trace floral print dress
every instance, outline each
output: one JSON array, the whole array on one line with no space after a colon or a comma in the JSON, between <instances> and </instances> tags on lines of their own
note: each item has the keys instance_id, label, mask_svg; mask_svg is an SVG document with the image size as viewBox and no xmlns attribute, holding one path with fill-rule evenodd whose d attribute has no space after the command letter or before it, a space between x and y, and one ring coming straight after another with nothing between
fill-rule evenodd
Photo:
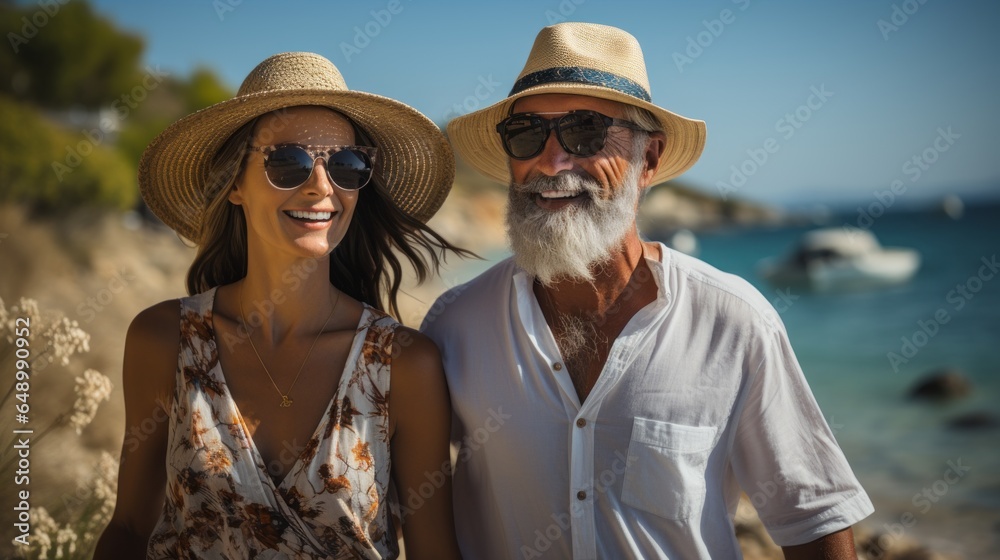
<instances>
[{"instance_id":1,"label":"floral print dress","mask_svg":"<svg viewBox=\"0 0 1000 560\"><path fill-rule=\"evenodd\" d=\"M387 496L390 477L388 414L391 344L398 322L371 307L365 306L337 391L319 425L285 478L275 486L230 393L221 369L212 316L215 288L198 295L181 299L180 355L171 411L166 464L167 484L164 508L148 544L149 558L250 558L263 559L300 558L369 559L398 557L397 536L390 520Z\"/></svg>"}]
</instances>

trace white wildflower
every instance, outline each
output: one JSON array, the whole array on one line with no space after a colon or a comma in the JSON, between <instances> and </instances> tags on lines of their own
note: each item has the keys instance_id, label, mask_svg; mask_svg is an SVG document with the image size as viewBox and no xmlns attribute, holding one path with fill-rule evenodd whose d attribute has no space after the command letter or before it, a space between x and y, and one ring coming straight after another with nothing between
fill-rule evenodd
<instances>
[{"instance_id":1,"label":"white wildflower","mask_svg":"<svg viewBox=\"0 0 1000 560\"><path fill-rule=\"evenodd\" d=\"M30 298L20 297L19 304L15 309L17 310L17 315L29 317L39 321L41 317L37 300Z\"/></svg>"},{"instance_id":2,"label":"white wildflower","mask_svg":"<svg viewBox=\"0 0 1000 560\"><path fill-rule=\"evenodd\" d=\"M59 531L59 526L44 507L33 508L30 511L30 521L33 529L33 533L29 539L29 544L27 549L20 545L21 552L25 554L32 551L37 551L37 558L46 559L53 545L53 539Z\"/></svg>"},{"instance_id":3,"label":"white wildflower","mask_svg":"<svg viewBox=\"0 0 1000 560\"><path fill-rule=\"evenodd\" d=\"M73 529L67 526L59 530L56 537L56 549L55 558L59 559L64 557L64 550L65 552L65 557L72 555L76 549L77 535Z\"/></svg>"},{"instance_id":4,"label":"white wildflower","mask_svg":"<svg viewBox=\"0 0 1000 560\"><path fill-rule=\"evenodd\" d=\"M43 335L49 346L55 355L53 359L58 359L63 366L68 365L70 356L79 352L89 352L90 335L81 329L77 322L62 316L46 328Z\"/></svg>"},{"instance_id":5,"label":"white wildflower","mask_svg":"<svg viewBox=\"0 0 1000 560\"><path fill-rule=\"evenodd\" d=\"M23 327L23 324L17 324L17 320L27 318L30 322L32 329L41 319L36 300L22 297L19 301L18 305L12 307L8 310L4 304L0 300L0 332L8 343L13 343L15 338L15 332L18 327Z\"/></svg>"},{"instance_id":6,"label":"white wildflower","mask_svg":"<svg viewBox=\"0 0 1000 560\"><path fill-rule=\"evenodd\" d=\"M77 397L73 406L74 410L69 422L75 429L78 435L82 433L82 429L88 425L93 419L101 402L109 399L113 385L108 377L93 369L87 369L83 374L75 379L76 385L75 390Z\"/></svg>"},{"instance_id":7,"label":"white wildflower","mask_svg":"<svg viewBox=\"0 0 1000 560\"><path fill-rule=\"evenodd\" d=\"M0 336L6 337L6 333L8 330L8 323L10 315L7 309L2 297L0 297Z\"/></svg>"},{"instance_id":8,"label":"white wildflower","mask_svg":"<svg viewBox=\"0 0 1000 560\"><path fill-rule=\"evenodd\" d=\"M108 452L102 451L101 457L98 464L98 474L94 481L94 495L101 503L99 516L102 517L102 524L109 520L114 510L117 494L116 494L119 465L118 460Z\"/></svg>"},{"instance_id":9,"label":"white wildflower","mask_svg":"<svg viewBox=\"0 0 1000 560\"><path fill-rule=\"evenodd\" d=\"M23 323L18 324L18 319L30 319L30 340L34 365L40 370L50 363L58 360L63 366L68 365L70 357L74 354L89 351L90 335L80 328L77 322L68 318L60 312L48 313L43 317L36 300L22 297L17 305L8 309L0 299L0 338L10 344L14 342L16 329L23 327ZM37 363L37 360L47 360L43 363Z\"/></svg>"}]
</instances>

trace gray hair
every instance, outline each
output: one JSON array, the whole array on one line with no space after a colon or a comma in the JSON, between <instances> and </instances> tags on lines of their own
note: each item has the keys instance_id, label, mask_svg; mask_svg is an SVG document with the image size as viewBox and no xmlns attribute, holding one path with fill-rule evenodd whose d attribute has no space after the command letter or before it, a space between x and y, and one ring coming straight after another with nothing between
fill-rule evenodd
<instances>
[{"instance_id":1,"label":"gray hair","mask_svg":"<svg viewBox=\"0 0 1000 560\"><path fill-rule=\"evenodd\" d=\"M663 132L663 127L659 120L649 111L637 106L623 103L623 119L630 121L638 125L644 130L648 132Z\"/></svg>"},{"instance_id":2,"label":"gray hair","mask_svg":"<svg viewBox=\"0 0 1000 560\"><path fill-rule=\"evenodd\" d=\"M638 165L638 160L649 138L649 133L654 132L664 132L662 124L650 111L634 105L628 104L623 104L623 119L633 122L643 129L642 131L632 130L633 138L631 155L632 161L632 165ZM643 202L649 193L650 189L643 189L639 195L639 204Z\"/></svg>"}]
</instances>

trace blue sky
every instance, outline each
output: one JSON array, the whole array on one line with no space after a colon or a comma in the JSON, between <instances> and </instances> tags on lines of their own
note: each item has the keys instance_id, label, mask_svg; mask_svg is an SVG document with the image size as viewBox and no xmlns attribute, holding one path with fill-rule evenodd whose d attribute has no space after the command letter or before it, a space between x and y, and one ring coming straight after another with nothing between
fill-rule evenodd
<instances>
[{"instance_id":1,"label":"blue sky","mask_svg":"<svg viewBox=\"0 0 1000 560\"><path fill-rule=\"evenodd\" d=\"M467 2L412 0L378 0L354 3L234 0L157 2L95 1L95 7L122 27L144 35L146 62L182 75L201 65L213 68L234 90L254 65L276 52L301 50L317 52L332 60L342 71L350 88L386 95L412 105L437 122L503 99L520 71L539 28L558 21L586 21L618 26L637 36L645 54L654 103L708 123L708 141L703 157L683 179L706 191L782 205L823 204L852 208L895 186L902 206L923 203L953 192L965 196L1000 196L1000 104L1000 66L993 57L1000 51L1000 3L987 1L897 0L810 2L747 0L708 0L699 2L566 0Z\"/></svg>"}]
</instances>

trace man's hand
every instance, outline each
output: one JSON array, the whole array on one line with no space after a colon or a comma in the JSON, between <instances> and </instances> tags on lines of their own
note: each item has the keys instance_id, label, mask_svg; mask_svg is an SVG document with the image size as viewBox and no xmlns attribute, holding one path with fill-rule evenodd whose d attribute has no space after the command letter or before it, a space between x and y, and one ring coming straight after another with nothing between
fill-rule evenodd
<instances>
[{"instance_id":1,"label":"man's hand","mask_svg":"<svg viewBox=\"0 0 1000 560\"><path fill-rule=\"evenodd\" d=\"M782 547L786 560L857 560L852 528L849 527L840 531L822 537L814 541L801 545Z\"/></svg>"}]
</instances>

